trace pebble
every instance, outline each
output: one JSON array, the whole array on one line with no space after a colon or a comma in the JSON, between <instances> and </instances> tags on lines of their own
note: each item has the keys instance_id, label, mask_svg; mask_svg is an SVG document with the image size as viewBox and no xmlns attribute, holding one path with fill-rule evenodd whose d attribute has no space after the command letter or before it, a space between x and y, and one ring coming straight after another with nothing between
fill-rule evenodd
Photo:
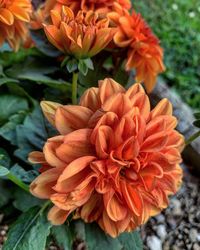
<instances>
[{"instance_id":1,"label":"pebble","mask_svg":"<svg viewBox=\"0 0 200 250\"><path fill-rule=\"evenodd\" d=\"M162 225L158 225L157 230L156 229L157 234L160 238L162 241L162 243L165 239L167 235L167 233L165 225L161 224Z\"/></svg>"},{"instance_id":2,"label":"pebble","mask_svg":"<svg viewBox=\"0 0 200 250\"><path fill-rule=\"evenodd\" d=\"M147 239L147 246L148 246L150 250L162 250L162 245L161 241L158 237L154 236L149 236Z\"/></svg>"},{"instance_id":3,"label":"pebble","mask_svg":"<svg viewBox=\"0 0 200 250\"><path fill-rule=\"evenodd\" d=\"M171 201L172 211L173 215L178 216L182 215L181 204L181 202L180 201L176 199L172 199Z\"/></svg>"},{"instance_id":4,"label":"pebble","mask_svg":"<svg viewBox=\"0 0 200 250\"><path fill-rule=\"evenodd\" d=\"M164 223L165 222L165 218L163 214L159 214L161 215L156 216L156 219L158 223Z\"/></svg>"},{"instance_id":5,"label":"pebble","mask_svg":"<svg viewBox=\"0 0 200 250\"><path fill-rule=\"evenodd\" d=\"M193 250L200 250L200 248L199 244L195 243L193 246Z\"/></svg>"},{"instance_id":6,"label":"pebble","mask_svg":"<svg viewBox=\"0 0 200 250\"><path fill-rule=\"evenodd\" d=\"M191 241L191 242L195 242L197 240L198 234L197 230L192 228L189 233L189 237Z\"/></svg>"}]
</instances>

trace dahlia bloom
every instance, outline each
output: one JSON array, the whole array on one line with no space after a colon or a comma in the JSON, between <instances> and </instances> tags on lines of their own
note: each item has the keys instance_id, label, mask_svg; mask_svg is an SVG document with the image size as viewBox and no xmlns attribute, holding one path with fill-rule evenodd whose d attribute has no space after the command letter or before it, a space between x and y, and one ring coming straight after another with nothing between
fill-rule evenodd
<instances>
[{"instance_id":1,"label":"dahlia bloom","mask_svg":"<svg viewBox=\"0 0 200 250\"><path fill-rule=\"evenodd\" d=\"M61 4L69 7L76 13L78 13L79 10L87 11L91 10L100 14L102 14L104 15L108 13L113 10L113 7L114 3L118 3L121 7L128 10L131 8L131 4L130 0L57 0L57 2Z\"/></svg>"},{"instance_id":2,"label":"dahlia bloom","mask_svg":"<svg viewBox=\"0 0 200 250\"><path fill-rule=\"evenodd\" d=\"M99 88L90 88L82 96L79 105L62 105L51 102L42 102L42 109L49 122L56 127L60 135L48 139L42 152L31 152L29 159L32 163L42 163L41 173L33 182L30 187L32 194L43 199L50 199L54 205L47 217L53 224L58 225L65 222L69 214L73 212L74 218L81 218L86 222L96 221L105 232L114 237L125 231L130 231L147 221L149 217L157 214L168 205L168 196L174 194L180 186L182 177L182 170L179 165L182 159L180 153L183 148L184 142L183 136L176 131L177 120L172 114L172 104L165 98L151 111L148 97L140 84L135 84L127 90L110 78L99 82Z\"/></svg>"},{"instance_id":3,"label":"dahlia bloom","mask_svg":"<svg viewBox=\"0 0 200 250\"><path fill-rule=\"evenodd\" d=\"M78 59L82 59L94 56L106 47L113 38L115 32L115 28L109 28L109 20L106 18L99 20L98 15L92 11L85 12L81 11L75 16L73 12L70 8L63 6L62 9L62 14L57 11L53 10L51 12L52 25L45 25L44 28L47 37L50 42L57 48L66 54L75 56Z\"/></svg>"},{"instance_id":4,"label":"dahlia bloom","mask_svg":"<svg viewBox=\"0 0 200 250\"><path fill-rule=\"evenodd\" d=\"M117 46L122 47L128 48L128 52L126 66L126 70L128 71L135 68L136 72L136 80L139 82L144 82L147 92L151 92L155 85L157 76L159 73L163 72L165 68L163 64L163 51L159 44L159 41L145 22L141 17L141 15L133 11L131 16L128 12L123 12L124 14L120 16L116 14L116 10L115 12L109 14L110 19L113 20L118 28L118 30L114 37L114 41Z\"/></svg>"},{"instance_id":5,"label":"dahlia bloom","mask_svg":"<svg viewBox=\"0 0 200 250\"><path fill-rule=\"evenodd\" d=\"M27 38L28 29L27 28L27 24L30 20L30 15L32 10L32 6L30 1L28 0L0 0L0 47L6 41L8 42L11 48L16 51L19 49L21 42L25 42Z\"/></svg>"}]
</instances>

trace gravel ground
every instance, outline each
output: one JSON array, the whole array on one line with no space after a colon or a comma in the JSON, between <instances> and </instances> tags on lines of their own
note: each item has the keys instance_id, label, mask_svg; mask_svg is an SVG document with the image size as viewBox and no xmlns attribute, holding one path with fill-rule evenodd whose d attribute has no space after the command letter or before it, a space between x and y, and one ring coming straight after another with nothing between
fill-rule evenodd
<instances>
[{"instance_id":1,"label":"gravel ground","mask_svg":"<svg viewBox=\"0 0 200 250\"><path fill-rule=\"evenodd\" d=\"M149 222L141 228L141 232L144 245L144 250L200 250L200 184L200 179L193 176L185 170L185 174L183 183L182 187L176 196L172 197L169 207L159 215L149 220Z\"/></svg>"},{"instance_id":2,"label":"gravel ground","mask_svg":"<svg viewBox=\"0 0 200 250\"><path fill-rule=\"evenodd\" d=\"M196 178L185 170L185 175L182 187L176 196L172 197L170 202L170 206L158 216L150 219L148 223L144 225L141 229L141 233L144 244L144 250L200 250L200 183L200 177ZM0 214L0 250L2 249L3 242L5 241L8 229L8 225L3 225L3 215ZM53 243L48 250L60 250Z\"/></svg>"}]
</instances>

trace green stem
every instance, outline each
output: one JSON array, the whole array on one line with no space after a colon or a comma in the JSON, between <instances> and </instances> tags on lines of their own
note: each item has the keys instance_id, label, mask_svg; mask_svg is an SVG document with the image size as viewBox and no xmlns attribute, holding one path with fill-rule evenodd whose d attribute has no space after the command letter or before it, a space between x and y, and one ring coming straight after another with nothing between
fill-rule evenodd
<instances>
[{"instance_id":1,"label":"green stem","mask_svg":"<svg viewBox=\"0 0 200 250\"><path fill-rule=\"evenodd\" d=\"M19 179L15 176L13 174L9 173L7 176L7 178L21 188L27 192L29 192L29 186L24 183Z\"/></svg>"},{"instance_id":2,"label":"green stem","mask_svg":"<svg viewBox=\"0 0 200 250\"><path fill-rule=\"evenodd\" d=\"M185 145L187 146L188 145L200 136L200 131L197 132L191 136L188 140L185 141Z\"/></svg>"},{"instance_id":3,"label":"green stem","mask_svg":"<svg viewBox=\"0 0 200 250\"><path fill-rule=\"evenodd\" d=\"M78 73L74 72L73 71L72 84L72 104L75 104L73 105L77 104L77 92L78 78Z\"/></svg>"}]
</instances>

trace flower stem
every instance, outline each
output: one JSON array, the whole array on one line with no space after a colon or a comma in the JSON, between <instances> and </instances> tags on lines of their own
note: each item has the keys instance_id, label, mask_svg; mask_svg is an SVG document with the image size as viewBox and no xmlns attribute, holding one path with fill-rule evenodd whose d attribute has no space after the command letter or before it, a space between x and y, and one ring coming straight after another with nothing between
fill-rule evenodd
<instances>
[{"instance_id":1,"label":"flower stem","mask_svg":"<svg viewBox=\"0 0 200 250\"><path fill-rule=\"evenodd\" d=\"M185 145L187 146L188 145L200 136L200 131L197 132L191 136L188 140L185 141Z\"/></svg>"},{"instance_id":2,"label":"flower stem","mask_svg":"<svg viewBox=\"0 0 200 250\"><path fill-rule=\"evenodd\" d=\"M77 87L78 83L77 85L78 79L78 73L74 72L73 71L72 84L72 104L75 104L73 105L77 104Z\"/></svg>"},{"instance_id":3,"label":"flower stem","mask_svg":"<svg viewBox=\"0 0 200 250\"><path fill-rule=\"evenodd\" d=\"M29 186L27 185L18 178L12 174L10 172L7 176L7 178L21 188L27 192L29 192Z\"/></svg>"}]
</instances>

